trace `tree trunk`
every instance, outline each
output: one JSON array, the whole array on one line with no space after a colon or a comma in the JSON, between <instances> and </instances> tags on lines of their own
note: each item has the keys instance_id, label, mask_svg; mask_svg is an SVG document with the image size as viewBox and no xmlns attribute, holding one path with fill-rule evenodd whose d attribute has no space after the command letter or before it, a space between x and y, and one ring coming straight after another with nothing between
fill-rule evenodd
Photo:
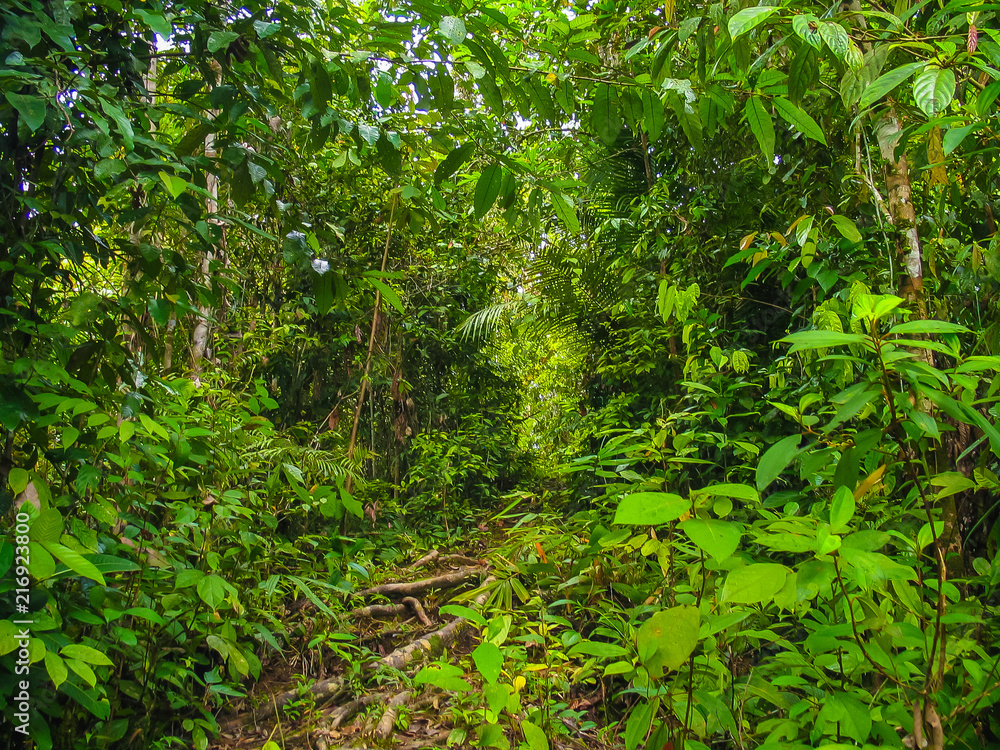
<instances>
[{"instance_id":1,"label":"tree trunk","mask_svg":"<svg viewBox=\"0 0 1000 750\"><path fill-rule=\"evenodd\" d=\"M888 207L896 229L897 245L896 250L905 274L899 286L899 295L915 305L920 317L926 318L926 304L924 296L921 246L911 194L911 185L907 159L905 153L897 158L895 151L901 129L894 109L889 109L875 122L875 132L880 151L886 166L886 176Z\"/></svg>"}]
</instances>

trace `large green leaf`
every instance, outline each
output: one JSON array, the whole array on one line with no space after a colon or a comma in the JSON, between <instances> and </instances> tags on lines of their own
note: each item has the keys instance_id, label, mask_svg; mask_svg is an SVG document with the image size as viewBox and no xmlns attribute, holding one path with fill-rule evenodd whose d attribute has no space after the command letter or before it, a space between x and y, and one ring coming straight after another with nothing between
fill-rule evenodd
<instances>
[{"instance_id":1,"label":"large green leaf","mask_svg":"<svg viewBox=\"0 0 1000 750\"><path fill-rule=\"evenodd\" d=\"M735 552L742 536L742 531L737 524L725 521L699 518L686 521L680 524L681 528L695 544L717 560L721 561L727 559Z\"/></svg>"},{"instance_id":2,"label":"large green leaf","mask_svg":"<svg viewBox=\"0 0 1000 750\"><path fill-rule=\"evenodd\" d=\"M503 178L503 170L499 164L493 164L484 169L477 182L474 197L474 210L476 218L480 219L486 214L496 201L501 189Z\"/></svg>"},{"instance_id":3,"label":"large green leaf","mask_svg":"<svg viewBox=\"0 0 1000 750\"><path fill-rule=\"evenodd\" d=\"M473 141L470 141L454 149L442 160L435 170L434 177L434 181L436 185L440 185L443 180L447 179L457 171L474 154L476 145Z\"/></svg>"},{"instance_id":4,"label":"large green leaf","mask_svg":"<svg viewBox=\"0 0 1000 750\"><path fill-rule=\"evenodd\" d=\"M779 9L774 6L758 6L747 8L738 12L729 19L728 26L730 35L734 40L747 33L763 23L773 14Z\"/></svg>"},{"instance_id":5,"label":"large green leaf","mask_svg":"<svg viewBox=\"0 0 1000 750\"><path fill-rule=\"evenodd\" d=\"M956 87L956 78L953 70L929 66L914 79L913 86L913 92L916 103L927 116L931 117L943 111L953 99Z\"/></svg>"},{"instance_id":6,"label":"large green leaf","mask_svg":"<svg viewBox=\"0 0 1000 750\"><path fill-rule=\"evenodd\" d=\"M827 142L824 134L818 123L800 107L788 100L780 97L773 98L773 104L779 115L797 130L804 135L825 145Z\"/></svg>"},{"instance_id":7,"label":"large green leaf","mask_svg":"<svg viewBox=\"0 0 1000 750\"><path fill-rule=\"evenodd\" d=\"M917 62L898 67L883 74L864 90L858 102L860 109L864 110L889 93L919 70L924 67L924 62Z\"/></svg>"},{"instance_id":8,"label":"large green leaf","mask_svg":"<svg viewBox=\"0 0 1000 750\"><path fill-rule=\"evenodd\" d=\"M772 483L801 451L798 446L801 439L801 435L790 435L770 447L760 458L756 472L756 487L762 491Z\"/></svg>"},{"instance_id":9,"label":"large green leaf","mask_svg":"<svg viewBox=\"0 0 1000 750\"><path fill-rule=\"evenodd\" d=\"M94 580L102 585L106 585L103 575L95 565L76 551L62 544L49 542L51 543L43 543L44 548L76 574Z\"/></svg>"},{"instance_id":10,"label":"large green leaf","mask_svg":"<svg viewBox=\"0 0 1000 750\"><path fill-rule=\"evenodd\" d=\"M840 60L846 60L850 46L850 40L845 29L839 23L832 21L822 21L819 28L820 35L832 53Z\"/></svg>"},{"instance_id":11,"label":"large green leaf","mask_svg":"<svg viewBox=\"0 0 1000 750\"><path fill-rule=\"evenodd\" d=\"M788 572L784 566L770 563L757 563L735 569L728 574L720 595L720 600L730 603L757 604L770 601L784 585Z\"/></svg>"},{"instance_id":12,"label":"large green leaf","mask_svg":"<svg viewBox=\"0 0 1000 750\"><path fill-rule=\"evenodd\" d=\"M762 151L768 164L772 163L774 159L775 133L771 116L764 106L760 96L751 96L747 101L744 111L748 124Z\"/></svg>"},{"instance_id":13,"label":"large green leaf","mask_svg":"<svg viewBox=\"0 0 1000 750\"><path fill-rule=\"evenodd\" d=\"M640 659L653 674L661 674L663 669L675 670L685 663L698 644L700 625L700 612L696 606L679 606L654 613L651 618L644 623L637 633L637 643Z\"/></svg>"},{"instance_id":14,"label":"large green leaf","mask_svg":"<svg viewBox=\"0 0 1000 750\"><path fill-rule=\"evenodd\" d=\"M554 212L571 234L578 234L581 230L574 203L571 197L565 193L559 192L553 192L551 195L551 204Z\"/></svg>"},{"instance_id":15,"label":"large green leaf","mask_svg":"<svg viewBox=\"0 0 1000 750\"><path fill-rule=\"evenodd\" d=\"M605 83L601 83L596 85L592 113L592 122L595 132L600 140L606 145L610 146L614 144L623 126L623 122L617 89Z\"/></svg>"},{"instance_id":16,"label":"large green leaf","mask_svg":"<svg viewBox=\"0 0 1000 750\"><path fill-rule=\"evenodd\" d=\"M503 662L503 656L499 648L496 644L488 642L483 642L478 645L472 654L474 662L479 672L488 683L495 684L499 678L502 670Z\"/></svg>"},{"instance_id":17,"label":"large green leaf","mask_svg":"<svg viewBox=\"0 0 1000 750\"><path fill-rule=\"evenodd\" d=\"M40 97L7 92L5 96L7 100L17 111L21 120L25 123L32 132L38 129L44 122L47 109L45 100Z\"/></svg>"},{"instance_id":18,"label":"large green leaf","mask_svg":"<svg viewBox=\"0 0 1000 750\"><path fill-rule=\"evenodd\" d=\"M812 349L824 349L834 347L852 345L861 345L871 348L871 339L866 335L823 330L812 330L794 333L780 339L780 343L792 343L789 353Z\"/></svg>"},{"instance_id":19,"label":"large green leaf","mask_svg":"<svg viewBox=\"0 0 1000 750\"><path fill-rule=\"evenodd\" d=\"M460 44L466 39L467 31L465 23L461 18L453 16L446 16L441 19L439 30L444 38L447 39L454 47Z\"/></svg>"},{"instance_id":20,"label":"large green leaf","mask_svg":"<svg viewBox=\"0 0 1000 750\"><path fill-rule=\"evenodd\" d=\"M814 14L798 14L793 16L792 23L793 29L798 36L804 40L812 47L818 51L822 49L822 37L820 33L820 21Z\"/></svg>"},{"instance_id":21,"label":"large green leaf","mask_svg":"<svg viewBox=\"0 0 1000 750\"><path fill-rule=\"evenodd\" d=\"M657 93L648 89L644 89L641 96L643 115L643 123L647 134L650 141L656 141L660 136L665 120L665 109L662 101Z\"/></svg>"},{"instance_id":22,"label":"large green leaf","mask_svg":"<svg viewBox=\"0 0 1000 750\"><path fill-rule=\"evenodd\" d=\"M691 505L690 501L675 494L660 492L639 492L628 495L622 499L616 511L614 523L632 525L660 525L677 519L690 509Z\"/></svg>"}]
</instances>

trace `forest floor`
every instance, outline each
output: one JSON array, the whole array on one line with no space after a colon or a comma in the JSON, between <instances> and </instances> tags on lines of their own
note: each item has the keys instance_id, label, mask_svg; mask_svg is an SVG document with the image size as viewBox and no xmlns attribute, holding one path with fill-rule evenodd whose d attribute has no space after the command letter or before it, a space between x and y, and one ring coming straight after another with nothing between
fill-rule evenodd
<instances>
[{"instance_id":1,"label":"forest floor","mask_svg":"<svg viewBox=\"0 0 1000 750\"><path fill-rule=\"evenodd\" d=\"M559 732L546 732L545 749L610 748L602 724L603 685L598 681L554 698L558 689L546 690L547 705L539 706L539 696L524 688L524 677L508 678L508 705L498 708L495 689L492 697L471 653L481 643L480 628L487 623L482 613L491 596L494 549L477 550L434 551L396 567L381 584L346 595L347 613L331 619L306 598L289 605L284 625L300 635L292 648L265 661L261 678L251 687L248 696L218 718L222 733L212 750L270 750L302 748L321 750L463 748L483 743L482 727L489 718L503 726L503 736L492 735L493 747L515 747L526 740L531 750L543 747L538 737L526 737L518 719L539 708L561 727ZM533 681L546 680L544 665L535 665ZM510 633L524 632L516 622L506 622ZM525 641L528 651L539 644Z\"/></svg>"}]
</instances>

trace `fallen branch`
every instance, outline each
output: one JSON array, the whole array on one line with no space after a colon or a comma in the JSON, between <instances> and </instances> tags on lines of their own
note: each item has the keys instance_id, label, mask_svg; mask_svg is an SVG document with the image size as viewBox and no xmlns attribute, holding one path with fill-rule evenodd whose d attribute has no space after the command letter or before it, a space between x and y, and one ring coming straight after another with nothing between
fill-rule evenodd
<instances>
[{"instance_id":1,"label":"fallen branch","mask_svg":"<svg viewBox=\"0 0 1000 750\"><path fill-rule=\"evenodd\" d=\"M383 714L374 731L375 738L385 739L389 738L393 732L394 727L399 714L400 707L411 701L413 694L409 691L405 691L396 695L389 701Z\"/></svg>"},{"instance_id":2,"label":"fallen branch","mask_svg":"<svg viewBox=\"0 0 1000 750\"><path fill-rule=\"evenodd\" d=\"M398 597L415 596L436 589L452 588L484 573L486 569L481 566L464 567L456 571L436 577L410 582L384 584L360 591L354 593L354 596L361 597L381 595L388 597Z\"/></svg>"}]
</instances>

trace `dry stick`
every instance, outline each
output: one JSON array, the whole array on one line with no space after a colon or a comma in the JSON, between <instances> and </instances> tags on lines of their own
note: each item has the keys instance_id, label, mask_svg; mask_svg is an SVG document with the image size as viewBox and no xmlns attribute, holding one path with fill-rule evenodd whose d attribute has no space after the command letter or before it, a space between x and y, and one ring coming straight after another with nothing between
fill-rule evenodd
<instances>
[{"instance_id":1,"label":"dry stick","mask_svg":"<svg viewBox=\"0 0 1000 750\"><path fill-rule=\"evenodd\" d=\"M383 739L389 738L392 733L399 714L400 707L410 702L413 695L411 691L404 691L393 697L388 703L384 713L377 725L373 733L376 738Z\"/></svg>"},{"instance_id":2,"label":"dry stick","mask_svg":"<svg viewBox=\"0 0 1000 750\"><path fill-rule=\"evenodd\" d=\"M401 669L416 658L419 652L425 651L431 655L438 654L453 643L462 630L468 625L469 621L465 618L459 617L438 630L427 634L403 647L396 650L371 665L372 668L386 667L394 669ZM474 603L477 607L481 607L488 597L490 591L484 590L476 599ZM495 579L490 577L483 584L487 585Z\"/></svg>"},{"instance_id":3,"label":"dry stick","mask_svg":"<svg viewBox=\"0 0 1000 750\"><path fill-rule=\"evenodd\" d=\"M384 584L353 593L357 597L363 597L380 595L390 597L397 597L414 596L433 589L452 588L485 572L486 568L482 566L469 566L441 576L409 582Z\"/></svg>"},{"instance_id":4,"label":"dry stick","mask_svg":"<svg viewBox=\"0 0 1000 750\"><path fill-rule=\"evenodd\" d=\"M366 360L348 448L348 466L352 465L355 449L360 419L366 393L369 375L381 305L381 291L377 289ZM381 265L380 272L384 274L391 242L396 202L396 195L392 199L387 233ZM346 482L346 490L350 493L353 483L353 475L349 472ZM343 517L346 524L347 515Z\"/></svg>"}]
</instances>

